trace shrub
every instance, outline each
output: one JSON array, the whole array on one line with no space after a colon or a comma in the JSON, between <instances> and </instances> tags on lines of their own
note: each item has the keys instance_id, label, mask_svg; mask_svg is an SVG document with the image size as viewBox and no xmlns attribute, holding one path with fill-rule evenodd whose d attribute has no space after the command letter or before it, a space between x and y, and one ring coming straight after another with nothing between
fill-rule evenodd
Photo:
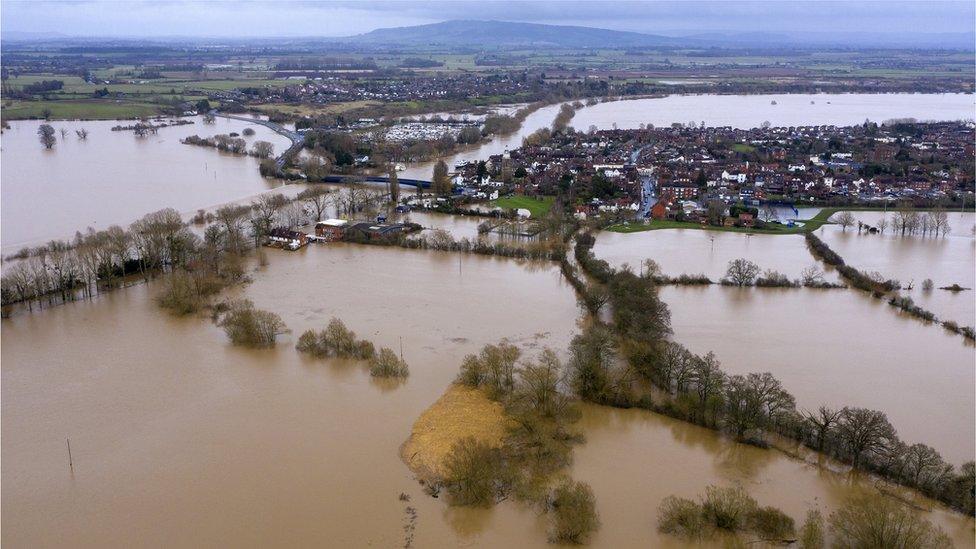
<instances>
[{"instance_id":1,"label":"shrub","mask_svg":"<svg viewBox=\"0 0 976 549\"><path fill-rule=\"evenodd\" d=\"M765 287L796 287L800 284L792 281L784 274L774 270L766 270L755 282L756 286Z\"/></svg>"},{"instance_id":2,"label":"shrub","mask_svg":"<svg viewBox=\"0 0 976 549\"><path fill-rule=\"evenodd\" d=\"M825 546L824 537L824 521L821 513L817 510L813 510L808 512L806 519L800 531L799 541L801 549L821 549Z\"/></svg>"},{"instance_id":3,"label":"shrub","mask_svg":"<svg viewBox=\"0 0 976 549\"><path fill-rule=\"evenodd\" d=\"M510 394L514 387L515 377L515 364L521 353L517 347L505 341L501 341L496 345L485 345L478 356L469 355L464 358L458 378L461 383L474 387L487 387L490 397L497 399Z\"/></svg>"},{"instance_id":4,"label":"shrub","mask_svg":"<svg viewBox=\"0 0 976 549\"><path fill-rule=\"evenodd\" d=\"M452 504L461 505L488 505L494 502L504 484L502 480L503 474L503 459L501 451L471 437L465 437L454 444L445 464L446 473L445 484Z\"/></svg>"},{"instance_id":5,"label":"shrub","mask_svg":"<svg viewBox=\"0 0 976 549\"><path fill-rule=\"evenodd\" d=\"M408 377L408 367L406 363L397 356L393 350L384 347L380 350L379 354L373 357L370 362L370 374L375 377ZM370 344L370 349L372 352L372 344Z\"/></svg>"},{"instance_id":6,"label":"shrub","mask_svg":"<svg viewBox=\"0 0 976 549\"><path fill-rule=\"evenodd\" d=\"M674 496L669 496L663 500L659 510L658 528L661 532L689 539L702 538L706 526L703 517L703 511L700 505L691 500Z\"/></svg>"},{"instance_id":7,"label":"shrub","mask_svg":"<svg viewBox=\"0 0 976 549\"><path fill-rule=\"evenodd\" d=\"M243 346L261 348L274 346L277 335L284 333L285 325L279 316L271 312L255 309L250 301L243 300L232 305L219 324L223 328L233 344Z\"/></svg>"},{"instance_id":8,"label":"shrub","mask_svg":"<svg viewBox=\"0 0 976 549\"><path fill-rule=\"evenodd\" d=\"M221 278L178 270L172 273L167 279L163 291L157 298L157 304L177 315L188 315L198 311L207 305L207 298L219 292L226 284Z\"/></svg>"},{"instance_id":9,"label":"shrub","mask_svg":"<svg viewBox=\"0 0 976 549\"><path fill-rule=\"evenodd\" d=\"M162 293L157 297L157 301L160 306L178 315L187 315L198 311L204 303L204 299L199 293L192 275L185 272L179 271L172 274L167 280Z\"/></svg>"},{"instance_id":10,"label":"shrub","mask_svg":"<svg viewBox=\"0 0 976 549\"><path fill-rule=\"evenodd\" d=\"M747 525L747 520L756 508L756 502L742 489L738 487L726 487L708 486L702 503L703 516L708 523L718 528L731 531L743 530Z\"/></svg>"},{"instance_id":11,"label":"shrub","mask_svg":"<svg viewBox=\"0 0 976 549\"><path fill-rule=\"evenodd\" d=\"M320 344L322 348L322 352L324 356L336 356L342 358L349 358L357 356L357 347L356 334L347 328L342 321L337 318L333 317L325 329L320 336Z\"/></svg>"},{"instance_id":12,"label":"shrub","mask_svg":"<svg viewBox=\"0 0 976 549\"><path fill-rule=\"evenodd\" d=\"M548 507L551 525L550 534L550 540L556 542L581 544L585 542L591 532L597 529L599 525L599 521L595 506L595 498L591 488L583 482L565 481L554 489L548 500Z\"/></svg>"},{"instance_id":13,"label":"shrub","mask_svg":"<svg viewBox=\"0 0 976 549\"><path fill-rule=\"evenodd\" d=\"M299 352L311 354L316 356L320 354L321 350L319 343L319 336L312 330L306 330L299 338L296 344L296 348Z\"/></svg>"},{"instance_id":14,"label":"shrub","mask_svg":"<svg viewBox=\"0 0 976 549\"><path fill-rule=\"evenodd\" d=\"M866 495L851 498L839 509L830 516L829 520L834 538L834 546L839 548L888 547L922 549L939 549L952 546L951 542L943 531L919 516L910 509L892 499L876 495Z\"/></svg>"},{"instance_id":15,"label":"shrub","mask_svg":"<svg viewBox=\"0 0 976 549\"><path fill-rule=\"evenodd\" d=\"M765 540L785 540L793 537L795 533L795 523L793 519L775 507L768 506L756 508L749 517L749 525L752 530Z\"/></svg>"}]
</instances>

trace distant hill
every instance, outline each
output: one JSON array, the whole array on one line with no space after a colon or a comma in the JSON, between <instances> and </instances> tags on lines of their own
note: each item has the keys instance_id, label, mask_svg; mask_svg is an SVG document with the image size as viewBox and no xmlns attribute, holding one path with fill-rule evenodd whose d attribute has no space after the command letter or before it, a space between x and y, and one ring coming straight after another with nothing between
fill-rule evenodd
<instances>
[{"instance_id":1,"label":"distant hill","mask_svg":"<svg viewBox=\"0 0 976 549\"><path fill-rule=\"evenodd\" d=\"M512 46L597 47L628 47L674 45L685 41L669 37L578 26L565 26L499 21L453 20L444 22L415 26L378 29L364 34L348 37L346 41L365 44L382 44L418 46L425 45L473 46L491 47Z\"/></svg>"}]
</instances>

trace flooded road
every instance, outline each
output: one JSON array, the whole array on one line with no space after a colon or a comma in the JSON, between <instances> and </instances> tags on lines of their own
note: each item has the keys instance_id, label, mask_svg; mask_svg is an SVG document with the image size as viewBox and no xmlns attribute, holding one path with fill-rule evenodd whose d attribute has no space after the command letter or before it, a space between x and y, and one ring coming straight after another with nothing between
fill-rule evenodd
<instances>
[{"instance_id":1,"label":"flooded road","mask_svg":"<svg viewBox=\"0 0 976 549\"><path fill-rule=\"evenodd\" d=\"M255 281L238 293L281 315L291 330L274 350L254 351L231 347L222 332L205 319L168 317L151 302L158 285L143 285L2 322L3 544L8 547L189 545L194 546L403 546L404 492L418 512L415 546L546 547L546 521L534 510L508 501L490 509L456 509L423 494L397 453L415 418L437 399L457 373L462 356L502 337L510 337L531 355L545 344L563 353L577 328L578 308L571 288L562 281L556 264L520 263L502 259L347 245L311 247L296 253L269 251L271 264L251 274ZM665 495L698 493L709 483L743 482L762 504L780 505L798 520L811 504L828 512L851 489L843 479L775 453L730 444L709 431L644 412L586 407L580 427L587 438L570 473L593 486L604 526L594 540L594 547L634 547L665 542L654 528L657 506ZM372 380L361 363L309 359L293 350L293 342L304 329L322 327L333 314L374 343L398 349L400 341L412 374L403 385L392 386ZM971 546L972 521L939 512L932 516L964 546ZM65 438L70 436L75 472L68 469Z\"/></svg>"},{"instance_id":2,"label":"flooded road","mask_svg":"<svg viewBox=\"0 0 976 549\"><path fill-rule=\"evenodd\" d=\"M65 138L56 133L58 141L52 150L45 150L38 140L37 128L43 121L12 121L0 138L0 156L2 251L6 255L28 245L35 245L57 238L69 238L88 227L104 229L113 224L126 225L152 211L170 207L191 215L195 210L250 196L281 184L259 176L257 158L232 155L209 148L182 144L179 139L195 134L204 137L241 131L248 127L255 129L255 136L242 136L250 145L259 140L271 142L279 154L289 147L289 140L265 127L241 121L217 118L213 125L204 124L201 117L191 117L195 124L160 128L157 134L139 138L131 131L110 131L115 125L132 125L134 121L51 121L56 131L64 127L68 132ZM74 132L82 127L89 132L87 140L79 140Z\"/></svg>"}]
</instances>

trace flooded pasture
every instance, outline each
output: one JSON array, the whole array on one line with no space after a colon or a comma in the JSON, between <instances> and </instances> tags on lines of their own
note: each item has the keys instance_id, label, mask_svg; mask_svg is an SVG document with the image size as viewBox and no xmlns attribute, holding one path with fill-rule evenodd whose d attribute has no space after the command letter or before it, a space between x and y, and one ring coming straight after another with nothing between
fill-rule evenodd
<instances>
[{"instance_id":1,"label":"flooded pasture","mask_svg":"<svg viewBox=\"0 0 976 549\"><path fill-rule=\"evenodd\" d=\"M649 258L658 263L663 273L670 276L685 274L705 274L715 282L724 277L730 260L744 258L754 262L762 269L776 270L794 279L799 278L803 269L816 264L822 267L809 252L803 235L775 235L701 230L695 229L662 229L641 232L627 233L604 231L598 233L593 251L596 257L608 261L612 266L618 268L627 263L636 272L640 272L642 263ZM833 272L824 274L827 280L837 281L838 277Z\"/></svg>"},{"instance_id":2,"label":"flooded pasture","mask_svg":"<svg viewBox=\"0 0 976 549\"><path fill-rule=\"evenodd\" d=\"M250 196L281 184L258 174L258 159L221 152L211 148L181 144L180 139L195 134L203 137L255 129L254 136L242 136L250 145L259 140L271 142L279 154L290 145L288 139L263 126L218 117L212 125L204 124L201 117L190 117L194 124L165 127L145 137L136 137L132 131L110 131L115 125L132 125L134 121L52 121L53 128L68 130L65 138L57 134L58 143L49 151L38 142L37 129L43 121L12 121L0 138L0 156L2 247L3 254L13 253L23 246L35 245L57 238L69 238L88 227L104 229L113 224L126 225L145 214L168 206L188 215L200 209ZM83 128L88 131L88 138L80 141L74 132Z\"/></svg>"},{"instance_id":3,"label":"flooded pasture","mask_svg":"<svg viewBox=\"0 0 976 549\"><path fill-rule=\"evenodd\" d=\"M958 335L899 314L886 303L853 290L781 289L670 286L662 288L661 297L670 307L675 340L697 353L714 352L727 373L772 372L796 398L798 409L814 410L823 403L832 407L857 406L884 411L904 441L925 443L937 449L949 461L957 465L973 459L976 442L976 378L973 366L974 347Z\"/></svg>"},{"instance_id":4,"label":"flooded pasture","mask_svg":"<svg viewBox=\"0 0 976 549\"><path fill-rule=\"evenodd\" d=\"M976 267L976 239L973 232L976 214L955 212L947 214L951 230L946 236L902 235L890 227L891 213L888 214L889 226L885 234L858 233L856 227L845 229L836 225L826 225L815 233L851 265L865 271L878 271L887 278L899 280L903 286L912 285L912 289L901 291L919 305L935 313L939 318L953 320L961 325L976 326ZM856 219L873 226L884 216L884 212L853 212ZM955 284L971 290L956 292L938 289ZM932 279L935 288L930 291L921 288L925 279Z\"/></svg>"},{"instance_id":5,"label":"flooded pasture","mask_svg":"<svg viewBox=\"0 0 976 549\"><path fill-rule=\"evenodd\" d=\"M492 508L453 508L424 494L397 453L413 422L448 387L464 354L508 336L530 355L546 344L563 353L576 327L578 308L556 265L467 256L451 254L349 245L315 246L296 253L270 251L270 264L252 273L253 282L237 293L282 316L291 330L273 350L255 351L231 347L221 331L204 318L171 318L151 301L159 284L143 285L4 321L2 333L3 543L12 546L79 546L232 545L244 547L312 545L402 546L405 505L397 495L407 493L417 511L415 546L547 546L545 518L529 507L506 501ZM588 441L577 448L570 474L593 485L604 526L593 540L594 547L681 546L678 540L662 537L655 529L657 506L665 495L698 493L708 484L742 483L764 504L780 505L798 520L814 504L829 513L855 483L776 453L731 444L709 431L649 413L585 406L580 428ZM335 314L362 336L403 352L412 373L400 386L379 383L354 361L308 359L292 348L302 330L322 327ZM972 520L937 510L929 516L954 536L960 547L971 546ZM65 439L70 437L75 471L68 468Z\"/></svg>"}]
</instances>

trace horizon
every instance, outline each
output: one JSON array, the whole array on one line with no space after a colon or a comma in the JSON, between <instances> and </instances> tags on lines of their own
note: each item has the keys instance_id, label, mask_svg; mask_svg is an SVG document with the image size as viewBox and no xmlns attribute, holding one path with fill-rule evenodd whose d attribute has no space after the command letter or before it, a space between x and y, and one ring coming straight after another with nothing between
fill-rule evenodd
<instances>
[{"instance_id":1,"label":"horizon","mask_svg":"<svg viewBox=\"0 0 976 549\"><path fill-rule=\"evenodd\" d=\"M22 0L3 0L0 38L7 40L88 39L165 40L169 39L244 40L300 38L347 39L379 29L416 26L462 20L570 26L682 38L709 35L756 37L793 35L796 39L827 38L839 44L863 38L910 47L919 39L972 35L976 20L976 7L972 3L952 1L929 2L905 1L890 3L867 1L854 3L826 2L792 2L777 4L753 1L718 3L712 1L678 2L630 1L595 7L581 2L363 2L251 1L239 3L175 0L153 3L137 1L121 3L96 0L27 2ZM211 22L219 19L222 23L217 30Z\"/></svg>"}]
</instances>

